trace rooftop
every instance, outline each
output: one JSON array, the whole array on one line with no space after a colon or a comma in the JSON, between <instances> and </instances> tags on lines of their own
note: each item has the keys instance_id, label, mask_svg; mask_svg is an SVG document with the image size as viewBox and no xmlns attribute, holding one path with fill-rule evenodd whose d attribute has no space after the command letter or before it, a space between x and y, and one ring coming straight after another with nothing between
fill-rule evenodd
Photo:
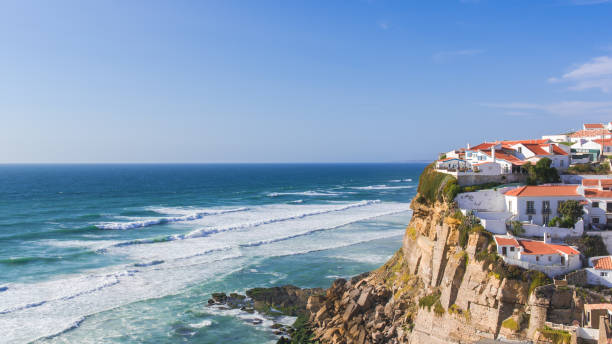
<instances>
[{"instance_id":1,"label":"rooftop","mask_svg":"<svg viewBox=\"0 0 612 344\"><path fill-rule=\"evenodd\" d=\"M594 268L597 270L612 270L612 257L608 256L595 260L594 263Z\"/></svg>"},{"instance_id":2,"label":"rooftop","mask_svg":"<svg viewBox=\"0 0 612 344\"><path fill-rule=\"evenodd\" d=\"M612 198L612 191L607 190L591 189L585 189L584 191L585 197L590 198Z\"/></svg>"},{"instance_id":3,"label":"rooftop","mask_svg":"<svg viewBox=\"0 0 612 344\"><path fill-rule=\"evenodd\" d=\"M577 185L540 185L536 186L524 186L513 189L506 192L505 195L509 196L526 197L556 196L580 196Z\"/></svg>"},{"instance_id":4,"label":"rooftop","mask_svg":"<svg viewBox=\"0 0 612 344\"><path fill-rule=\"evenodd\" d=\"M525 249L521 254L536 255L542 255L557 254L564 253L570 255L577 255L580 253L569 246L563 245L551 244L545 243L541 241L523 240L518 240L519 244Z\"/></svg>"}]
</instances>

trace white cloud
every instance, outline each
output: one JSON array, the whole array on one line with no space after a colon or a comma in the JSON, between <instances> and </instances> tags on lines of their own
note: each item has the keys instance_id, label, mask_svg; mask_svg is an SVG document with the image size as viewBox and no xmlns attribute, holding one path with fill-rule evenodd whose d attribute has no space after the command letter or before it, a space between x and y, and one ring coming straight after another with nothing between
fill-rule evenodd
<instances>
[{"instance_id":1,"label":"white cloud","mask_svg":"<svg viewBox=\"0 0 612 344\"><path fill-rule=\"evenodd\" d=\"M474 56L480 54L485 51L481 49L464 49L466 50L448 51L435 53L432 57L435 62L445 62L461 56Z\"/></svg>"},{"instance_id":2,"label":"white cloud","mask_svg":"<svg viewBox=\"0 0 612 344\"><path fill-rule=\"evenodd\" d=\"M602 56L591 59L591 61L579 65L559 78L554 77L548 79L549 82L554 83L561 82L563 81L573 83L568 89L576 90L598 89L606 93L612 91L612 58L609 56Z\"/></svg>"},{"instance_id":3,"label":"white cloud","mask_svg":"<svg viewBox=\"0 0 612 344\"><path fill-rule=\"evenodd\" d=\"M589 115L606 116L612 116L612 101L563 101L559 102L545 104L516 102L512 103L480 103L481 106L506 110L507 115L531 115L544 114L566 116L585 116Z\"/></svg>"}]
</instances>

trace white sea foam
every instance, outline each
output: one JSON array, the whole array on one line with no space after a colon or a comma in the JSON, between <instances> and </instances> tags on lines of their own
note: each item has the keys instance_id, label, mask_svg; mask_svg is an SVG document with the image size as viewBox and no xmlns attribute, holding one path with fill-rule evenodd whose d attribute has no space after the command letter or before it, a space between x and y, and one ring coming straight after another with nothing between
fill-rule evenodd
<instances>
[{"instance_id":1,"label":"white sea foam","mask_svg":"<svg viewBox=\"0 0 612 344\"><path fill-rule=\"evenodd\" d=\"M390 186L382 184L378 185L374 185L359 187L353 187L354 189L365 190L383 190L402 189L407 189L414 188L414 186L404 185L406 186Z\"/></svg>"},{"instance_id":2,"label":"white sea foam","mask_svg":"<svg viewBox=\"0 0 612 344\"><path fill-rule=\"evenodd\" d=\"M176 235L172 237L176 239L193 238L202 236L206 236L211 234L247 228L251 228L274 223L300 219L302 218L325 214L333 212L341 212L352 208L369 206L370 205L380 203L380 200L370 200L366 201L362 201L328 209L329 208L296 214L284 217L270 218L248 223L235 224L222 227L215 227L198 229L190 232L186 235Z\"/></svg>"},{"instance_id":3,"label":"white sea foam","mask_svg":"<svg viewBox=\"0 0 612 344\"><path fill-rule=\"evenodd\" d=\"M194 328L199 328L208 327L212 325L213 323L213 321L207 319L197 323L190 324L188 325Z\"/></svg>"},{"instance_id":4,"label":"white sea foam","mask_svg":"<svg viewBox=\"0 0 612 344\"><path fill-rule=\"evenodd\" d=\"M375 217L409 210L409 203L386 203L375 200L343 204L304 204L298 205L280 204L254 207L248 211L224 214L202 218L198 223L204 222L214 228L221 229L203 236L201 232L183 236L181 240L161 241L149 240L150 244L128 244L111 246L103 250L103 254L129 258L130 264L99 269L72 276L59 276L54 280L30 284L5 284L0 303L0 331L12 342L26 342L63 332L89 315L137 301L175 293L195 283L220 279L234 271L240 271L244 266L265 258L299 254L348 246L377 239L401 236L403 229L381 230L369 226L345 225ZM285 276L279 275L272 277L280 283ZM23 331L23 323L28 323L29 331ZM78 246L78 241L70 244Z\"/></svg>"},{"instance_id":5,"label":"white sea foam","mask_svg":"<svg viewBox=\"0 0 612 344\"><path fill-rule=\"evenodd\" d=\"M309 190L311 191L297 192L272 192L267 194L268 197L272 197L287 196L291 195L306 196L336 196L340 194L336 192L327 191L325 192L319 191L315 191Z\"/></svg>"},{"instance_id":6,"label":"white sea foam","mask_svg":"<svg viewBox=\"0 0 612 344\"><path fill-rule=\"evenodd\" d=\"M161 224L176 222L194 221L195 220L201 219L206 216L210 216L236 212L246 211L250 208L243 207L241 208L232 209L212 210L202 211L183 216L173 217L165 217L142 220L130 222L111 222L96 224L95 226L100 229L115 230L122 230L139 228Z\"/></svg>"},{"instance_id":7,"label":"white sea foam","mask_svg":"<svg viewBox=\"0 0 612 344\"><path fill-rule=\"evenodd\" d=\"M398 179L390 180L389 182L395 183L406 182L412 182L412 179L410 178L406 178L408 179Z\"/></svg>"}]
</instances>

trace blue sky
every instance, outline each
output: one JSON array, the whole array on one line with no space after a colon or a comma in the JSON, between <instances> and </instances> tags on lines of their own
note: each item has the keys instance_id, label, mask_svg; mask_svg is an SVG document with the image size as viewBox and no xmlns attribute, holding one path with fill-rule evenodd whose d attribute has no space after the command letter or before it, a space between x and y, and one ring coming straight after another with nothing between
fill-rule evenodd
<instances>
[{"instance_id":1,"label":"blue sky","mask_svg":"<svg viewBox=\"0 0 612 344\"><path fill-rule=\"evenodd\" d=\"M584 122L612 121L612 1L597 0L503 1L472 0L440 1L279 1L108 1L3 1L0 6L0 162L378 162L432 159L439 152L483 140L532 138L577 128Z\"/></svg>"}]
</instances>

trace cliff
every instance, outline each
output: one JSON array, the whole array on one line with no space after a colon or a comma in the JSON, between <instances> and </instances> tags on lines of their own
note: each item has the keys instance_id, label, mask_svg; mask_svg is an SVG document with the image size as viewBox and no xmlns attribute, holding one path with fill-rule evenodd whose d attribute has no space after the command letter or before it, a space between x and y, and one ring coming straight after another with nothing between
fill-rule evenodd
<instances>
[{"instance_id":1,"label":"cliff","mask_svg":"<svg viewBox=\"0 0 612 344\"><path fill-rule=\"evenodd\" d=\"M544 338L541 332L547 320L569 325L573 321L581 319L582 305L590 300L596 300L600 297L570 287L556 288L544 274L505 265L497 255L491 235L472 219L461 214L452 201L458 190L453 180L426 170L421 178L418 195L412 202L413 215L404 235L402 247L387 263L377 270L348 281L341 279L334 282L324 295L313 296L307 301L313 340L326 343L472 343L484 338L532 339Z\"/></svg>"}]
</instances>

